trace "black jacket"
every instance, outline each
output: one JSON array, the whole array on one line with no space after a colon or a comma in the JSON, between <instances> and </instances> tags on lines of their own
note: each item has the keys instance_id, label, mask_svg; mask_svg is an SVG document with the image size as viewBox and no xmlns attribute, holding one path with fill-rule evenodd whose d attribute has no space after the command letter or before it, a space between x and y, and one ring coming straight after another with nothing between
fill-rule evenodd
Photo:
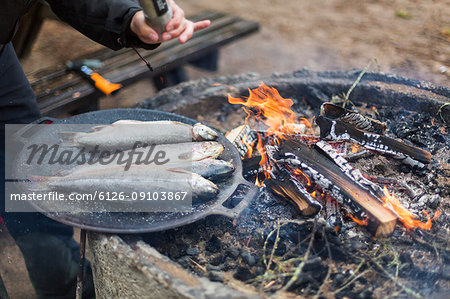
<instances>
[{"instance_id":1,"label":"black jacket","mask_svg":"<svg viewBox=\"0 0 450 299\"><path fill-rule=\"evenodd\" d=\"M153 50L158 45L149 45L141 42L138 38L128 31L129 25L134 14L141 9L138 0L46 0L50 5L57 16L85 35L103 45L115 50L125 47L135 46ZM0 45L8 43L13 37L19 22L20 18L37 0L0 0Z\"/></svg>"}]
</instances>

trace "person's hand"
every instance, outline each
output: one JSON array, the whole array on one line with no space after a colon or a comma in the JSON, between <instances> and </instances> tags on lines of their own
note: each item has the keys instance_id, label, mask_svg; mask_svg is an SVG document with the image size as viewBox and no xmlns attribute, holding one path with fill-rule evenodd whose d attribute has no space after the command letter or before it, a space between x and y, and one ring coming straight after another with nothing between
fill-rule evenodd
<instances>
[{"instance_id":1,"label":"person's hand","mask_svg":"<svg viewBox=\"0 0 450 299\"><path fill-rule=\"evenodd\" d=\"M166 26L166 32L162 33L162 37L159 37L157 32L148 25L145 21L145 16L143 11L139 11L134 15L130 24L130 28L133 33L137 35L140 40L148 44L160 43L162 41L167 41L175 38L179 39L180 43L184 43L190 39L194 32L208 27L210 24L210 20L204 20L196 22L195 23L185 18L184 11L172 0L168 0L169 5L172 7L173 12L173 16Z\"/></svg>"}]
</instances>

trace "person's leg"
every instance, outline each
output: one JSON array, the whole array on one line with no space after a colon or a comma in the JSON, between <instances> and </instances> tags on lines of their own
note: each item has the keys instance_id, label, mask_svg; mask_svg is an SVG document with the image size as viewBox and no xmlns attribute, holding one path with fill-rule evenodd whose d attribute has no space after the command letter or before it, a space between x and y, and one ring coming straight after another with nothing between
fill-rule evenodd
<instances>
[{"instance_id":1,"label":"person's leg","mask_svg":"<svg viewBox=\"0 0 450 299\"><path fill-rule=\"evenodd\" d=\"M5 221L7 229L21 250L33 285L40 298L74 298L75 292L78 258L78 246L72 237L73 231L72 227L61 224L37 213L5 213L4 206L5 196L4 192L5 172L5 142L3 125L7 123L27 123L38 119L40 115L34 94L16 56L12 44L7 44L0 53L0 184L0 215ZM90 264L86 262L85 287L86 298L93 295L93 284Z\"/></svg>"}]
</instances>

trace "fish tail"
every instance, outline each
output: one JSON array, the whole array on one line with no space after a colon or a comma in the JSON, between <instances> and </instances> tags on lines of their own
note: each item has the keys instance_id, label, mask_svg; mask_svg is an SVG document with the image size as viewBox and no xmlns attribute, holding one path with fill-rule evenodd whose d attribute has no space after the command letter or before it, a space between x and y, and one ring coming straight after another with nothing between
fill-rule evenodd
<instances>
[{"instance_id":1,"label":"fish tail","mask_svg":"<svg viewBox=\"0 0 450 299\"><path fill-rule=\"evenodd\" d=\"M46 191L47 189L47 187L46 186L49 179L49 177L43 176L31 176L30 175L29 180L31 184L29 189L31 190L29 191Z\"/></svg>"}]
</instances>

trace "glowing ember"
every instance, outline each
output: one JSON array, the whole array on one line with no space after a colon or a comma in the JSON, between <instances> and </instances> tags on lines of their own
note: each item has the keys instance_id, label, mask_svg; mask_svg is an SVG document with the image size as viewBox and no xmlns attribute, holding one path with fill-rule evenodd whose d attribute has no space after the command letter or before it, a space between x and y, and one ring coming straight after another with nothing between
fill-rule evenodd
<instances>
[{"instance_id":1,"label":"glowing ember","mask_svg":"<svg viewBox=\"0 0 450 299\"><path fill-rule=\"evenodd\" d=\"M351 144L351 152L353 153L357 153L359 150L359 146L357 145Z\"/></svg>"},{"instance_id":2,"label":"glowing ember","mask_svg":"<svg viewBox=\"0 0 450 299\"><path fill-rule=\"evenodd\" d=\"M258 136L258 140L256 148L261 155L261 158L260 165L264 171L264 176L265 176L264 180L270 178L271 176L270 171L271 169L270 164L268 160L268 157L264 148L263 141L262 143L262 139L259 134ZM258 177L254 185L256 185L261 187L263 181L259 182Z\"/></svg>"},{"instance_id":3,"label":"glowing ember","mask_svg":"<svg viewBox=\"0 0 450 299\"><path fill-rule=\"evenodd\" d=\"M427 216L427 222L422 222L416 219L417 216L405 208L396 197L395 195L391 195L385 185L383 189L385 196L386 197L382 198L385 203L382 205L393 210L398 214L400 220L408 229L412 229L419 228L427 230L431 229L432 225L432 220L437 218L442 214L438 211L436 211L432 219L430 219L425 211L421 211Z\"/></svg>"},{"instance_id":4,"label":"glowing ember","mask_svg":"<svg viewBox=\"0 0 450 299\"><path fill-rule=\"evenodd\" d=\"M348 215L353 221L359 225L363 226L367 226L368 224L368 220L369 220L368 216L363 220L359 219L355 217L349 213Z\"/></svg>"},{"instance_id":5,"label":"glowing ember","mask_svg":"<svg viewBox=\"0 0 450 299\"><path fill-rule=\"evenodd\" d=\"M246 136L244 135L242 139L243 144L245 144L245 145L248 149L247 153L246 153L245 157L250 157L248 158L252 157L253 151L253 147L254 143L248 140Z\"/></svg>"},{"instance_id":6,"label":"glowing ember","mask_svg":"<svg viewBox=\"0 0 450 299\"><path fill-rule=\"evenodd\" d=\"M300 177L304 178L305 181L306 179L306 184L307 186L311 186L312 185L310 180L300 169L296 169L293 171L296 176L300 176Z\"/></svg>"}]
</instances>

